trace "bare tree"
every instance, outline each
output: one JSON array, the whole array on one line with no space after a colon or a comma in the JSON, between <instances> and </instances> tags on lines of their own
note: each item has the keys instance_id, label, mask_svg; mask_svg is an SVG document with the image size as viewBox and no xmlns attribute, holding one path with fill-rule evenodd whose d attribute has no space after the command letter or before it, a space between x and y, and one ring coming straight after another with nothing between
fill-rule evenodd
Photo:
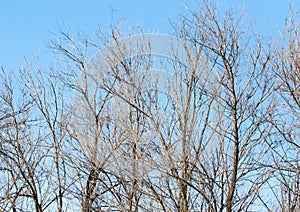
<instances>
[{"instance_id":1,"label":"bare tree","mask_svg":"<svg viewBox=\"0 0 300 212\"><path fill-rule=\"evenodd\" d=\"M278 98L281 103L279 106L278 116L274 124L278 134L278 142L276 142L276 151L274 151L273 156L276 165L277 175L276 174L277 183L273 190L276 195L278 206L282 211L298 211L300 202L299 189L299 142L298 144L299 135L298 131L299 125L299 111L300 107L299 94L299 81L300 77L299 66L299 26L292 17L288 17L286 25L286 29L282 35L281 42L282 46L279 46L276 59L274 62L274 78L276 78L276 98Z\"/></svg>"},{"instance_id":2,"label":"bare tree","mask_svg":"<svg viewBox=\"0 0 300 212\"><path fill-rule=\"evenodd\" d=\"M17 211L22 210L29 210L42 211L49 207L56 198L51 192L51 185L47 177L51 178L50 169L48 162L48 154L50 149L44 141L45 135L36 124L38 121L33 114L33 105L28 94L19 87L19 89L14 88L17 82L12 80L12 76L9 78L6 72L2 69L1 82L3 86L1 90L1 167L1 209L6 211L9 210Z\"/></svg>"},{"instance_id":3,"label":"bare tree","mask_svg":"<svg viewBox=\"0 0 300 212\"><path fill-rule=\"evenodd\" d=\"M191 76L185 80L189 83L191 96L198 100L207 100L201 104L195 102L187 102L183 105L187 107L177 117L189 117L179 121L181 125L186 127L180 129L181 135L185 135L189 132L189 139L182 142L188 146L182 148L185 166L179 168L182 176L174 172L170 175L182 181L178 186L183 185L199 193L194 202L198 202L198 206L186 203L185 208L178 208L179 211L198 210L204 210L217 211L225 209L229 211L236 210L248 210L266 202L260 203L260 191L265 185L269 178L268 168L260 165L266 159L268 147L265 142L269 137L272 127L268 121L272 120L273 104L270 99L272 88L271 80L268 74L272 52L263 47L262 38L254 35L253 40L249 40L251 36L242 30L241 23L245 24L240 17L235 17L232 11L227 11L222 18L214 4L204 1L204 7L196 11L190 11L191 16L183 17L182 28L178 33L188 42L192 42L197 48L198 58L207 59L206 63L200 63L198 74L192 69L187 71ZM188 121L190 117L198 117L202 113L202 119L196 119L192 122ZM199 61L191 61L191 64L199 64ZM179 201L181 206L185 204ZM190 151L184 152L185 148Z\"/></svg>"}]
</instances>

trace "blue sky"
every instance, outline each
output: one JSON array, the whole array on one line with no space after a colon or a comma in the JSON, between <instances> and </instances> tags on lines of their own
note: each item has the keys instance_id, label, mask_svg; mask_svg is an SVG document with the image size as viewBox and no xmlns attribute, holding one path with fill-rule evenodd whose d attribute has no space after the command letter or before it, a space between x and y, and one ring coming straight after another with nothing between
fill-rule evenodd
<instances>
[{"instance_id":1,"label":"blue sky","mask_svg":"<svg viewBox=\"0 0 300 212\"><path fill-rule=\"evenodd\" d=\"M34 56L43 56L47 51L46 45L52 37L51 32L56 32L59 25L63 25L70 26L73 32L82 31L86 34L94 34L99 26L103 29L108 29L112 19L116 22L121 19L128 25L139 25L146 32L158 32L167 33L169 29L169 20L176 18L179 13L184 12L184 7L181 0L153 0L149 1L143 0L60 0L45 1L31 0L26 1L20 0L1 1L0 12L0 66L10 69L16 69L23 63L25 57L30 58ZM244 10L254 22L258 24L258 29L263 29L263 33L275 34L283 27L284 21L289 11L291 1L287 0L224 0L219 2L225 7L233 7ZM294 3L295 10L300 10L299 3ZM186 0L187 3L195 1Z\"/></svg>"}]
</instances>

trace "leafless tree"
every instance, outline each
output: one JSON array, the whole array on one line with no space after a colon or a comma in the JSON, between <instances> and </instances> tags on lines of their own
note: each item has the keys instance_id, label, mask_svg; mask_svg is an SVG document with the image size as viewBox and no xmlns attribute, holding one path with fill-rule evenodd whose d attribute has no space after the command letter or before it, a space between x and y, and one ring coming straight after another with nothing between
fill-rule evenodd
<instances>
[{"instance_id":1,"label":"leafless tree","mask_svg":"<svg viewBox=\"0 0 300 212\"><path fill-rule=\"evenodd\" d=\"M45 141L46 135L38 125L39 121L33 112L33 103L28 93L20 88L16 89L14 88L17 82L12 80L14 76L10 76L2 69L1 82L2 85L1 90L1 210L8 211L33 210L38 211L42 211L50 207L57 198L52 193L53 185L54 181L48 181L51 176L51 166L48 162L49 153L51 149Z\"/></svg>"},{"instance_id":2,"label":"leafless tree","mask_svg":"<svg viewBox=\"0 0 300 212\"><path fill-rule=\"evenodd\" d=\"M277 173L276 177L278 186L273 188L280 210L285 211L296 211L300 210L299 182L299 141L298 143L299 135L298 131L299 125L299 111L300 107L299 94L299 81L300 77L299 64L299 26L291 16L287 20L285 31L282 34L280 45L278 49L276 60L274 62L274 72L276 80L276 97L281 102L276 120L274 124L278 133L278 141L276 144L277 147L273 154L274 161L276 161L276 165Z\"/></svg>"}]
</instances>

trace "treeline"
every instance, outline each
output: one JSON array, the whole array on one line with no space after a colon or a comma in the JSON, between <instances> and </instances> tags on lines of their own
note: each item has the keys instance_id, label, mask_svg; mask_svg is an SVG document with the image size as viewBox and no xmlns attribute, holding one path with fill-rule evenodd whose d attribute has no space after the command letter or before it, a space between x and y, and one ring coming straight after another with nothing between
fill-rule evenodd
<instances>
[{"instance_id":1,"label":"treeline","mask_svg":"<svg viewBox=\"0 0 300 212\"><path fill-rule=\"evenodd\" d=\"M203 1L198 9L188 9L173 26L175 32L169 40L173 43L161 42L163 55L158 55L150 35L130 36L117 27L111 29L111 34L99 33L97 41L92 41L86 37L74 38L64 30L60 31L51 43L51 47L60 58L52 67L45 67L33 62L13 73L2 68L0 85L0 211L11 211L183 211L300 211L300 169L299 165L300 147L299 139L300 109L300 67L299 26L295 20L288 18L284 31L275 43L270 42L258 33L254 32L244 17L237 17L232 9L222 13L211 1ZM87 57L87 52L96 47L100 51L91 59ZM167 37L154 35L163 40Z\"/></svg>"}]
</instances>

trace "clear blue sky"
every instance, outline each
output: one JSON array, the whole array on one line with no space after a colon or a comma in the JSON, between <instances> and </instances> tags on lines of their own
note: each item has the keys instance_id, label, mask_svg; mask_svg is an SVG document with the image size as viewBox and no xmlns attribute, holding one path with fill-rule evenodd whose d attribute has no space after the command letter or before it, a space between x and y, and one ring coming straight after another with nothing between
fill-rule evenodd
<instances>
[{"instance_id":1,"label":"clear blue sky","mask_svg":"<svg viewBox=\"0 0 300 212\"><path fill-rule=\"evenodd\" d=\"M50 32L55 32L62 23L71 27L73 32L82 30L86 34L96 32L98 25L103 29L108 28L113 16L115 21L122 18L126 24L133 25L139 25L147 32L151 31L167 33L170 20L185 10L181 0L84 0L53 0L49 1L33 0L24 1L22 0L1 1L0 12L0 65L10 69L18 68L24 61L25 56L29 58L39 55L43 56L46 51L46 46L52 36ZM290 0L220 0L224 7L244 8L244 11L251 17L253 21L259 24L259 28L263 28L268 33L277 33L282 27L285 19L289 11L290 4ZM295 3L295 9L300 10L298 3ZM194 2L194 0L186 0L186 2Z\"/></svg>"}]
</instances>

